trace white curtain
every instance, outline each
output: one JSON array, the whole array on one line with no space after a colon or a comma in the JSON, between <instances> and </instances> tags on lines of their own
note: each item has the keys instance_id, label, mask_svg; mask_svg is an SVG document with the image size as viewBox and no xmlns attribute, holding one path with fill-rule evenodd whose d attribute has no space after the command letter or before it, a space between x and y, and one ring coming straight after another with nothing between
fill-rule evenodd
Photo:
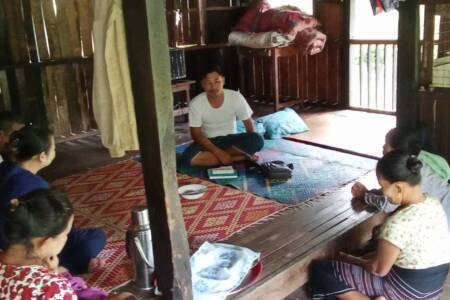
<instances>
[{"instance_id":1,"label":"white curtain","mask_svg":"<svg viewBox=\"0 0 450 300\"><path fill-rule=\"evenodd\" d=\"M137 130L127 53L125 32L121 0L96 0L94 6L94 13L93 36L95 49L94 54L93 102L93 111L100 132L103 145L108 148L112 157L120 157L125 155L125 151L138 149Z\"/></svg>"}]
</instances>

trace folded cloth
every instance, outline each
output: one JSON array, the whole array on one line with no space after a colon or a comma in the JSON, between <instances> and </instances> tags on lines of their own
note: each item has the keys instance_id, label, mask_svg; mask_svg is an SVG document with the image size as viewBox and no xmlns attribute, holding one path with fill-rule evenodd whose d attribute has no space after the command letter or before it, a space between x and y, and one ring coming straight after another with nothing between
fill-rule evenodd
<instances>
[{"instance_id":1,"label":"folded cloth","mask_svg":"<svg viewBox=\"0 0 450 300\"><path fill-rule=\"evenodd\" d=\"M424 162L440 177L447 181L450 180L450 168L448 162L442 157L438 155L423 150L419 152L418 158Z\"/></svg>"},{"instance_id":2,"label":"folded cloth","mask_svg":"<svg viewBox=\"0 0 450 300\"><path fill-rule=\"evenodd\" d=\"M299 10L293 10L281 8L273 8L265 11L258 16L259 18L255 21L255 25L254 32L258 32L277 31L281 33L294 35L299 32L307 28L311 28L320 25L317 19Z\"/></svg>"},{"instance_id":3,"label":"folded cloth","mask_svg":"<svg viewBox=\"0 0 450 300\"><path fill-rule=\"evenodd\" d=\"M258 19L260 14L269 9L270 7L269 3L266 1L255 1L246 11L242 17L240 18L238 22L233 29L235 31L250 32L254 32L256 24L255 24Z\"/></svg>"},{"instance_id":4,"label":"folded cloth","mask_svg":"<svg viewBox=\"0 0 450 300\"><path fill-rule=\"evenodd\" d=\"M297 33L294 43L298 47L302 50L304 54L313 55L318 53L322 51L325 45L326 39L326 35L319 31L314 28L307 28Z\"/></svg>"},{"instance_id":5,"label":"folded cloth","mask_svg":"<svg viewBox=\"0 0 450 300\"><path fill-rule=\"evenodd\" d=\"M265 32L257 33L247 32L233 31L229 34L228 41L230 45L243 46L251 48L266 48L287 46L289 44L295 39L295 35L284 34L274 31Z\"/></svg>"},{"instance_id":6,"label":"folded cloth","mask_svg":"<svg viewBox=\"0 0 450 300\"><path fill-rule=\"evenodd\" d=\"M105 299L108 295L104 290L95 288L88 288L85 283L83 279L80 277L73 276L69 273L67 272L62 275L70 282L71 286L78 298L78 299L83 300L101 300Z\"/></svg>"},{"instance_id":7,"label":"folded cloth","mask_svg":"<svg viewBox=\"0 0 450 300\"><path fill-rule=\"evenodd\" d=\"M194 300L207 300L211 299L220 300L224 299L231 291L239 286L253 265L260 257L260 253L255 252L247 248L221 243L212 243L205 242L192 256L190 260L192 275L192 281Z\"/></svg>"}]
</instances>

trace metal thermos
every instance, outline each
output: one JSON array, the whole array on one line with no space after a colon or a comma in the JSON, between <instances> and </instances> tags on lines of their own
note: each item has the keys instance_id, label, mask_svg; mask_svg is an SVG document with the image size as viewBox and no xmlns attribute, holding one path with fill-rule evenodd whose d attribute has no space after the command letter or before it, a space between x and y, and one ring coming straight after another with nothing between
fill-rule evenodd
<instances>
[{"instance_id":1,"label":"metal thermos","mask_svg":"<svg viewBox=\"0 0 450 300\"><path fill-rule=\"evenodd\" d=\"M141 289L149 289L153 288L153 279L154 263L152 243L152 238L149 221L148 209L144 206L136 206L132 209L131 216L131 223L127 231L126 240L126 247L128 255L132 260L134 268L134 280L137 287Z\"/></svg>"}]
</instances>

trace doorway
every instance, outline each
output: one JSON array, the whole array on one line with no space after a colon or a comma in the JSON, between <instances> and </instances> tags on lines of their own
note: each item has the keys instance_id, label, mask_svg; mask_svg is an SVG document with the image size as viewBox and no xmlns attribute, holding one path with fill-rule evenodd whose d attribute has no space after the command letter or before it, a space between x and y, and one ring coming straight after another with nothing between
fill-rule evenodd
<instances>
[{"instance_id":1,"label":"doorway","mask_svg":"<svg viewBox=\"0 0 450 300\"><path fill-rule=\"evenodd\" d=\"M395 114L397 103L396 94L397 68L398 11L394 10L376 15L374 15L371 7L370 1L365 1L351 0L350 8L349 55L349 104L350 108L387 113Z\"/></svg>"}]
</instances>

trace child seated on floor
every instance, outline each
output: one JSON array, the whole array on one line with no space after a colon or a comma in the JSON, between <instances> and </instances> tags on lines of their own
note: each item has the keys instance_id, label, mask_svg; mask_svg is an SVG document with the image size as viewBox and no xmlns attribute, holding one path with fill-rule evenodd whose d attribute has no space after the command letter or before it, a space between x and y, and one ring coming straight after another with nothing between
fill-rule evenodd
<instances>
[{"instance_id":1,"label":"child seated on floor","mask_svg":"<svg viewBox=\"0 0 450 300\"><path fill-rule=\"evenodd\" d=\"M5 221L4 213L9 210L11 200L22 196L36 189L43 188L49 188L49 184L37 174L41 170L51 164L55 157L55 143L53 135L49 130L45 130L30 126L26 126L12 133L9 139L5 161L0 164L0 249L4 248L2 229ZM66 268L73 274L78 274L90 271L94 271L104 266L104 261L96 257L106 244L106 235L103 230L96 228L78 229L73 227L70 232L66 246L61 252L59 258L62 266Z\"/></svg>"},{"instance_id":2,"label":"child seated on floor","mask_svg":"<svg viewBox=\"0 0 450 300\"><path fill-rule=\"evenodd\" d=\"M387 219L381 230L376 251L363 257L357 257L342 253L342 260L327 260L313 263L311 271L311 284L313 291L313 299L388 299L392 300L417 299L439 299L446 278L449 270L450 254L450 237L447 227L447 218L440 201L432 196L422 193L420 182L422 162L414 156L404 152L394 150L386 154L378 163L376 169L377 177L384 194L390 202L400 207Z\"/></svg>"},{"instance_id":3,"label":"child seated on floor","mask_svg":"<svg viewBox=\"0 0 450 300\"><path fill-rule=\"evenodd\" d=\"M64 247L73 223L73 209L72 205L64 193L46 189L40 189L32 192L18 199L14 199L10 209L7 214L4 230L6 244L5 251L0 252L0 299L8 299L12 300L19 299L43 299L78 299L68 279L56 271L58 264L58 255ZM94 299L133 299L131 294L118 294Z\"/></svg>"},{"instance_id":4,"label":"child seated on floor","mask_svg":"<svg viewBox=\"0 0 450 300\"><path fill-rule=\"evenodd\" d=\"M421 187L423 191L432 195L441 200L445 211L450 217L450 167L445 159L435 154L422 150L427 143L424 129L414 132L399 128L393 128L387 134L385 138L385 144L383 147L383 155L393 150L399 150L416 155L423 165L421 172L422 179L421 182ZM353 185L351 191L354 198L363 201L370 206L374 207L381 211L389 213L397 209L398 205L392 204L385 195L382 194L381 190L374 190L368 191L366 187L358 182Z\"/></svg>"}]
</instances>

